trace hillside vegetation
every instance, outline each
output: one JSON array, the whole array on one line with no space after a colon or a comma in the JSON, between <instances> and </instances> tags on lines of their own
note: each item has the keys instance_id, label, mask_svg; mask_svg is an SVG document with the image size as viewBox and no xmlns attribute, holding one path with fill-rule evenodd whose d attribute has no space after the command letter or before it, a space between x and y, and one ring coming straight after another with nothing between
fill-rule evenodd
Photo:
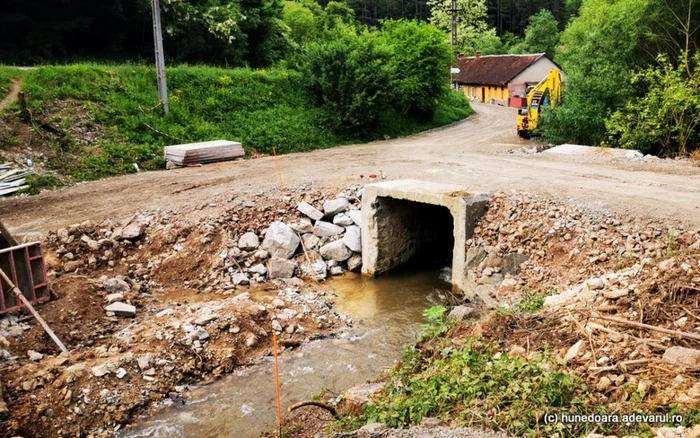
<instances>
[{"instance_id":1,"label":"hillside vegetation","mask_svg":"<svg viewBox=\"0 0 700 438\"><path fill-rule=\"evenodd\" d=\"M325 109L314 105L301 73L283 69L260 70L181 66L167 70L170 101L170 116L166 118L158 105L155 71L151 66L81 64L69 66L43 67L23 72L23 87L31 116L31 124L22 123L17 103L4 113L0 125L0 141L5 149L32 147L34 154L43 153L45 166L76 181L93 179L136 171L134 163L143 169L164 168L163 145L225 138L242 142L248 155L271 154L274 146L279 154L303 151L374 139L407 135L465 118L472 112L468 102L456 93L445 93L434 112L426 117L402 114L387 106L382 107L376 127L362 136L330 129ZM4 86L17 69L0 68L0 86Z\"/></svg>"}]
</instances>

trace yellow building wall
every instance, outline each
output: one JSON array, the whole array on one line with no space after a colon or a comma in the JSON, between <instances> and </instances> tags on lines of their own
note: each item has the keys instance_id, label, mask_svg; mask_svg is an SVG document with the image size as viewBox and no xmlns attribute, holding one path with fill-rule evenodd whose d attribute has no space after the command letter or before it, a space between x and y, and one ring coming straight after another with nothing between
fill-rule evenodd
<instances>
[{"instance_id":1,"label":"yellow building wall","mask_svg":"<svg viewBox=\"0 0 700 438\"><path fill-rule=\"evenodd\" d=\"M468 98L475 98L487 102L492 99L498 101L508 101L509 97L508 88L507 86L494 86L472 85L464 85L462 89L464 94ZM483 89L483 95L481 94Z\"/></svg>"}]
</instances>

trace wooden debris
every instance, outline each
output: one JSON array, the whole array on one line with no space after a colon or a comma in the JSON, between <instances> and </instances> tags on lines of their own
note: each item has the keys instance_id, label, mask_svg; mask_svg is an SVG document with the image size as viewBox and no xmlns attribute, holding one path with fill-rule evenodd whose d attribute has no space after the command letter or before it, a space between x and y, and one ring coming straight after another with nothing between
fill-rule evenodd
<instances>
[{"instance_id":1,"label":"wooden debris","mask_svg":"<svg viewBox=\"0 0 700 438\"><path fill-rule=\"evenodd\" d=\"M243 157L245 153L242 147L241 143L224 140L211 141L169 146L165 148L165 160L179 166L187 166L233 160L237 158Z\"/></svg>"}]
</instances>

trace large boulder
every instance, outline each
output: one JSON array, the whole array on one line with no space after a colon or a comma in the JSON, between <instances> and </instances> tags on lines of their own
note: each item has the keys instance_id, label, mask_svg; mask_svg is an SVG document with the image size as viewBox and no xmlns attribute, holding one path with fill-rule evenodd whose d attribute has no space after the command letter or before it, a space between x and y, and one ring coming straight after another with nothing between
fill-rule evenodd
<instances>
[{"instance_id":1,"label":"large boulder","mask_svg":"<svg viewBox=\"0 0 700 438\"><path fill-rule=\"evenodd\" d=\"M361 242L361 234L360 227L354 225L347 227L346 232L342 240L345 245L353 251L359 253L362 251Z\"/></svg>"},{"instance_id":2,"label":"large boulder","mask_svg":"<svg viewBox=\"0 0 700 438\"><path fill-rule=\"evenodd\" d=\"M336 240L321 247L319 251L321 255L324 259L337 261L339 262L344 261L348 259L352 256L352 252L345 244L342 240Z\"/></svg>"},{"instance_id":3,"label":"large boulder","mask_svg":"<svg viewBox=\"0 0 700 438\"><path fill-rule=\"evenodd\" d=\"M279 257L287 259L291 258L294 254L300 242L300 240L296 233L286 224L277 221L270 224L264 240L262 244L262 249L269 251L272 257Z\"/></svg>"},{"instance_id":4,"label":"large boulder","mask_svg":"<svg viewBox=\"0 0 700 438\"><path fill-rule=\"evenodd\" d=\"M330 237L338 235L344 232L345 228L328 222L322 221L317 221L314 226L313 232L316 236L321 237Z\"/></svg>"},{"instance_id":5,"label":"large boulder","mask_svg":"<svg viewBox=\"0 0 700 438\"><path fill-rule=\"evenodd\" d=\"M257 249L260 244L257 234L251 232L247 232L240 237L238 241L238 247L242 250L248 251Z\"/></svg>"},{"instance_id":6,"label":"large boulder","mask_svg":"<svg viewBox=\"0 0 700 438\"><path fill-rule=\"evenodd\" d=\"M326 217L331 218L340 213L347 211L349 208L349 202L347 198L341 197L333 200L329 200L324 202L323 206L324 212Z\"/></svg>"},{"instance_id":7,"label":"large boulder","mask_svg":"<svg viewBox=\"0 0 700 438\"><path fill-rule=\"evenodd\" d=\"M268 262L268 275L270 279L281 278L290 278L294 276L294 272L296 267L295 263L287 259L278 257L272 257Z\"/></svg>"}]
</instances>

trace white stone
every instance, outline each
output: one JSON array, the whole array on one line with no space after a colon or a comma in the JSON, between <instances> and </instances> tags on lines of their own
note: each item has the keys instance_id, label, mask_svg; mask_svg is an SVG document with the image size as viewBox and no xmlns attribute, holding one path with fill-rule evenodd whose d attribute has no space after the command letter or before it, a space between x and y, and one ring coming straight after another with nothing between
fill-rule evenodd
<instances>
[{"instance_id":1,"label":"white stone","mask_svg":"<svg viewBox=\"0 0 700 438\"><path fill-rule=\"evenodd\" d=\"M152 359L152 355L151 353L147 353L143 355L142 355L137 358L137 362L139 369L144 370L150 368L151 361Z\"/></svg>"},{"instance_id":2,"label":"white stone","mask_svg":"<svg viewBox=\"0 0 700 438\"><path fill-rule=\"evenodd\" d=\"M321 247L319 251L322 257L327 260L344 261L348 259L352 256L352 252L345 244L342 240L336 240Z\"/></svg>"},{"instance_id":3,"label":"white stone","mask_svg":"<svg viewBox=\"0 0 700 438\"><path fill-rule=\"evenodd\" d=\"M157 313L155 316L158 318L171 315L174 313L174 309L170 308L167 308Z\"/></svg>"},{"instance_id":4,"label":"white stone","mask_svg":"<svg viewBox=\"0 0 700 438\"><path fill-rule=\"evenodd\" d=\"M346 230L342 227L328 222L322 221L317 221L314 226L313 232L316 236L321 237L329 237L338 235L344 232Z\"/></svg>"},{"instance_id":5,"label":"white stone","mask_svg":"<svg viewBox=\"0 0 700 438\"><path fill-rule=\"evenodd\" d=\"M323 208L326 217L332 218L339 213L347 211L349 207L349 202L346 198L341 197L333 200L324 201Z\"/></svg>"},{"instance_id":6,"label":"white stone","mask_svg":"<svg viewBox=\"0 0 700 438\"><path fill-rule=\"evenodd\" d=\"M350 218L350 216L344 213L340 213L333 218L333 224L341 226L346 227L353 225L354 221Z\"/></svg>"},{"instance_id":7,"label":"white stone","mask_svg":"<svg viewBox=\"0 0 700 438\"><path fill-rule=\"evenodd\" d=\"M579 355L582 351L585 345L585 343L583 340L579 340L573 345L569 348L565 356L565 360L569 361L573 359Z\"/></svg>"},{"instance_id":8,"label":"white stone","mask_svg":"<svg viewBox=\"0 0 700 438\"><path fill-rule=\"evenodd\" d=\"M256 264L249 269L249 271L260 275L265 275L267 272L267 268L262 264Z\"/></svg>"},{"instance_id":9,"label":"white stone","mask_svg":"<svg viewBox=\"0 0 700 438\"><path fill-rule=\"evenodd\" d=\"M94 366L91 369L93 376L98 377L102 377L105 375L110 373L106 363L100 365Z\"/></svg>"},{"instance_id":10,"label":"white stone","mask_svg":"<svg viewBox=\"0 0 700 438\"><path fill-rule=\"evenodd\" d=\"M311 233L307 233L302 235L302 245L303 243L305 249L307 250L311 250L315 248L318 244L320 242L320 238Z\"/></svg>"},{"instance_id":11,"label":"white stone","mask_svg":"<svg viewBox=\"0 0 700 438\"><path fill-rule=\"evenodd\" d=\"M353 221L356 225L361 226L362 216L361 210L349 210L347 214Z\"/></svg>"},{"instance_id":12,"label":"white stone","mask_svg":"<svg viewBox=\"0 0 700 438\"><path fill-rule=\"evenodd\" d=\"M347 262L348 270L352 272L356 272L360 270L362 266L362 256L358 254L354 254L349 258Z\"/></svg>"},{"instance_id":13,"label":"white stone","mask_svg":"<svg viewBox=\"0 0 700 438\"><path fill-rule=\"evenodd\" d=\"M122 379L127 375L127 371L123 368L119 367L115 373L115 374L118 379Z\"/></svg>"},{"instance_id":14,"label":"white stone","mask_svg":"<svg viewBox=\"0 0 700 438\"><path fill-rule=\"evenodd\" d=\"M355 225L347 227L346 232L342 240L345 245L353 251L357 253L361 253L362 248L361 239L361 234L360 227Z\"/></svg>"},{"instance_id":15,"label":"white stone","mask_svg":"<svg viewBox=\"0 0 700 438\"><path fill-rule=\"evenodd\" d=\"M114 313L116 316L129 317L136 317L136 310L135 306L131 305L121 302L115 302L105 307L105 311Z\"/></svg>"},{"instance_id":16,"label":"white stone","mask_svg":"<svg viewBox=\"0 0 700 438\"><path fill-rule=\"evenodd\" d=\"M297 206L297 210L311 219L316 221L322 219L324 215L323 213L308 203L303 201Z\"/></svg>"},{"instance_id":17,"label":"white stone","mask_svg":"<svg viewBox=\"0 0 700 438\"><path fill-rule=\"evenodd\" d=\"M109 295L110 294L125 292L129 291L130 289L129 285L123 280L116 278L108 278L103 282L103 286Z\"/></svg>"},{"instance_id":18,"label":"white stone","mask_svg":"<svg viewBox=\"0 0 700 438\"><path fill-rule=\"evenodd\" d=\"M693 368L700 367L700 350L693 349L675 346L666 349L663 356L663 360L673 365Z\"/></svg>"},{"instance_id":19,"label":"white stone","mask_svg":"<svg viewBox=\"0 0 700 438\"><path fill-rule=\"evenodd\" d=\"M300 234L309 233L313 231L313 226L312 221L307 218L302 218L299 222L291 223L290 226L294 231Z\"/></svg>"},{"instance_id":20,"label":"white stone","mask_svg":"<svg viewBox=\"0 0 700 438\"><path fill-rule=\"evenodd\" d=\"M33 350L28 350L28 352L27 353L30 360L38 362L39 361L43 359L44 355L40 353Z\"/></svg>"},{"instance_id":21,"label":"white stone","mask_svg":"<svg viewBox=\"0 0 700 438\"><path fill-rule=\"evenodd\" d=\"M284 258L274 257L268 261L267 267L269 274L269 279L282 278L290 278L294 276L294 272L297 265L293 262Z\"/></svg>"},{"instance_id":22,"label":"white stone","mask_svg":"<svg viewBox=\"0 0 700 438\"><path fill-rule=\"evenodd\" d=\"M601 278L591 278L586 281L586 283L587 287L592 290L597 290L601 289L605 287L605 281Z\"/></svg>"},{"instance_id":23,"label":"white stone","mask_svg":"<svg viewBox=\"0 0 700 438\"><path fill-rule=\"evenodd\" d=\"M232 280L235 285L248 285L250 281L247 275L239 272L233 275Z\"/></svg>"},{"instance_id":24,"label":"white stone","mask_svg":"<svg viewBox=\"0 0 700 438\"><path fill-rule=\"evenodd\" d=\"M124 299L124 295L121 293L111 293L113 294L108 294L106 297L106 301L109 303L118 302L116 301L121 301Z\"/></svg>"},{"instance_id":25,"label":"white stone","mask_svg":"<svg viewBox=\"0 0 700 438\"><path fill-rule=\"evenodd\" d=\"M272 329L278 332L281 332L283 329L279 320L275 319L273 319L271 325Z\"/></svg>"},{"instance_id":26,"label":"white stone","mask_svg":"<svg viewBox=\"0 0 700 438\"><path fill-rule=\"evenodd\" d=\"M262 249L268 250L273 257L279 257L287 259L291 258L294 254L300 242L300 240L296 233L287 225L281 222L272 222L269 227L262 245Z\"/></svg>"},{"instance_id":27,"label":"white stone","mask_svg":"<svg viewBox=\"0 0 700 438\"><path fill-rule=\"evenodd\" d=\"M333 276L343 275L343 270L341 266L335 266L330 269L330 275Z\"/></svg>"},{"instance_id":28,"label":"white stone","mask_svg":"<svg viewBox=\"0 0 700 438\"><path fill-rule=\"evenodd\" d=\"M212 314L204 314L195 319L194 324L197 325L202 326L207 324L219 318L217 317L219 316Z\"/></svg>"},{"instance_id":29,"label":"white stone","mask_svg":"<svg viewBox=\"0 0 700 438\"><path fill-rule=\"evenodd\" d=\"M260 244L257 234L251 232L247 232L239 238L237 246L242 250L249 251L254 250L258 248Z\"/></svg>"}]
</instances>

